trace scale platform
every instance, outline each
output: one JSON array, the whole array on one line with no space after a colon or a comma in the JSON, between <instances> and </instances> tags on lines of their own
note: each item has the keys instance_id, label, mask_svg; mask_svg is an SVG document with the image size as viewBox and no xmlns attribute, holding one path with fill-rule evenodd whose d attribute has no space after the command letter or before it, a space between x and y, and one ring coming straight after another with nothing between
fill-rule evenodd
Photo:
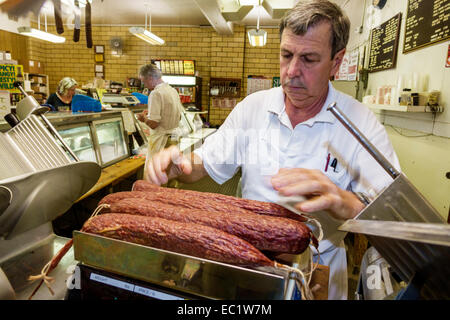
<instances>
[{"instance_id":1,"label":"scale platform","mask_svg":"<svg viewBox=\"0 0 450 320\"><path fill-rule=\"evenodd\" d=\"M280 269L276 272L264 268L250 269L159 249L82 232L74 231L73 235L75 260L79 261L82 281L82 289L80 294L83 299L91 297L97 299L105 295L100 293L99 288L108 288L108 298L121 297L129 297L168 299L227 299L232 300L245 299L280 300L292 295L286 290L291 280L289 272ZM310 260L309 248L303 254L297 255L295 263L302 268L308 267Z\"/></svg>"}]
</instances>

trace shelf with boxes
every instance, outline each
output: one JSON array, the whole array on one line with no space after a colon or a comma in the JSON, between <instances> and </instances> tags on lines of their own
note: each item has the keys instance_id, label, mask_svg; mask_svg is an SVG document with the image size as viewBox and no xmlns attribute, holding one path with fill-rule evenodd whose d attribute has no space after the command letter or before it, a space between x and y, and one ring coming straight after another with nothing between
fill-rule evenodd
<instances>
[{"instance_id":1,"label":"shelf with boxes","mask_svg":"<svg viewBox=\"0 0 450 320\"><path fill-rule=\"evenodd\" d=\"M43 104L49 95L49 84L48 75L43 74L29 73L24 73L24 86L25 91L31 93L40 104Z\"/></svg>"},{"instance_id":2,"label":"shelf with boxes","mask_svg":"<svg viewBox=\"0 0 450 320\"><path fill-rule=\"evenodd\" d=\"M239 101L241 94L241 79L235 78L210 78L210 97L208 121L210 121L214 125L218 125L222 124L224 120L231 111Z\"/></svg>"},{"instance_id":3,"label":"shelf with boxes","mask_svg":"<svg viewBox=\"0 0 450 320\"><path fill-rule=\"evenodd\" d=\"M439 104L440 92L436 90L429 92L411 92L411 89L405 89L398 94L393 86L384 86L379 88L378 88L376 96L367 96L363 97L363 103L373 110L383 110L388 111L424 113L425 112L444 112L444 107Z\"/></svg>"},{"instance_id":4,"label":"shelf with boxes","mask_svg":"<svg viewBox=\"0 0 450 320\"><path fill-rule=\"evenodd\" d=\"M428 106L398 105L370 104L366 104L370 109L377 110L391 111L404 112L413 112L417 113L432 112L437 112L439 113L444 111L444 110L443 106Z\"/></svg>"}]
</instances>

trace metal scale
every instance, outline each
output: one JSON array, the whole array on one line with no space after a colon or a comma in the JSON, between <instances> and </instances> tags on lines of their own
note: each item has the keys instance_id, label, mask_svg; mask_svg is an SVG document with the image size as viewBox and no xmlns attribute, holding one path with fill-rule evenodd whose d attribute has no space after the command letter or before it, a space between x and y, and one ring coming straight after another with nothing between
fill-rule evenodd
<instances>
[{"instance_id":1,"label":"metal scale","mask_svg":"<svg viewBox=\"0 0 450 320\"><path fill-rule=\"evenodd\" d=\"M450 227L441 216L411 183L404 174L398 172L387 160L337 107L335 103L327 108L362 145L394 180L384 191L380 194L354 219L348 220L337 229L343 231L364 234L372 245L387 262L399 278L409 285L405 288L400 290L394 298L399 299L450 299L450 269L448 265L450 261ZM361 269L362 274L367 270ZM371 295L366 293L366 297ZM362 285L367 288L366 284Z\"/></svg>"},{"instance_id":2,"label":"metal scale","mask_svg":"<svg viewBox=\"0 0 450 320\"><path fill-rule=\"evenodd\" d=\"M33 96L28 96L18 82L17 86L26 97L17 104L16 114L9 114L5 118L12 128L4 133L0 133L0 299L26 299L37 285L28 281L28 276L40 274L42 268L69 239L56 236L53 232L51 221L68 210L76 200L86 192L97 182L102 169L94 162L79 161L44 115L48 108L40 106ZM34 299L62 299L66 291L65 279L69 276L66 269L73 262L73 254L69 253L51 275L57 280L52 286L56 294L52 297L47 289L38 291Z\"/></svg>"},{"instance_id":3,"label":"metal scale","mask_svg":"<svg viewBox=\"0 0 450 320\"><path fill-rule=\"evenodd\" d=\"M104 93L102 97L101 102L104 104L109 104L112 106L122 107L126 106L135 105L139 104L140 102L138 98L130 94L110 93Z\"/></svg>"},{"instance_id":4,"label":"metal scale","mask_svg":"<svg viewBox=\"0 0 450 320\"><path fill-rule=\"evenodd\" d=\"M195 299L224 299L228 300L253 299L279 300L286 299L291 299L295 291L294 280L290 278L289 272L272 268L245 268L173 252L81 232L75 231L73 235L75 259L81 262L77 265L72 289L68 295L68 299L79 299L83 300L100 299L147 299L170 300ZM284 263L296 266L306 271L309 266L309 248L304 253L297 255L283 255Z\"/></svg>"}]
</instances>

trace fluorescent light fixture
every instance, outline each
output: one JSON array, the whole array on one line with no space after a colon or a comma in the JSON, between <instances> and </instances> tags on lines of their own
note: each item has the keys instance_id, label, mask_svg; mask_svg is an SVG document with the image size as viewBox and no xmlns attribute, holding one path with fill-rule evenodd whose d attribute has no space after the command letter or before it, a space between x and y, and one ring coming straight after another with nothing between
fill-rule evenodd
<instances>
[{"instance_id":1,"label":"fluorescent light fixture","mask_svg":"<svg viewBox=\"0 0 450 320\"><path fill-rule=\"evenodd\" d=\"M21 34L43 40L55 43L64 43L66 39L63 37L59 36L39 30L32 28L24 26L20 27L18 27L18 32Z\"/></svg>"},{"instance_id":2,"label":"fluorescent light fixture","mask_svg":"<svg viewBox=\"0 0 450 320\"><path fill-rule=\"evenodd\" d=\"M257 27L256 29L250 29L247 34L248 34L248 38L251 46L263 46L266 44L267 40L267 32L263 30L260 29L259 24L260 16L261 6L258 6L258 10ZM259 0L258 3L259 5Z\"/></svg>"},{"instance_id":3,"label":"fluorescent light fixture","mask_svg":"<svg viewBox=\"0 0 450 320\"><path fill-rule=\"evenodd\" d=\"M128 31L137 37L153 45L162 45L166 42L165 41L149 31L141 27L130 27Z\"/></svg>"},{"instance_id":4,"label":"fluorescent light fixture","mask_svg":"<svg viewBox=\"0 0 450 320\"><path fill-rule=\"evenodd\" d=\"M240 6L256 6L260 4L260 0L238 0Z\"/></svg>"},{"instance_id":5,"label":"fluorescent light fixture","mask_svg":"<svg viewBox=\"0 0 450 320\"><path fill-rule=\"evenodd\" d=\"M267 40L267 32L263 30L260 30L252 29L248 31L248 38L251 46L263 46L266 44Z\"/></svg>"},{"instance_id":6,"label":"fluorescent light fixture","mask_svg":"<svg viewBox=\"0 0 450 320\"><path fill-rule=\"evenodd\" d=\"M162 78L163 81L171 85L189 85L191 86L196 84L196 80L195 76L169 76L163 75Z\"/></svg>"}]
</instances>

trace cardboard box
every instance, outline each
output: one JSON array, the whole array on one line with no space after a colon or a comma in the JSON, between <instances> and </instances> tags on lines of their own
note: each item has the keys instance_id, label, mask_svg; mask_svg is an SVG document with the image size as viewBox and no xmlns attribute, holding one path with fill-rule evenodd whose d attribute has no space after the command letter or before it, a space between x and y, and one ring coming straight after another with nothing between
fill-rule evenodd
<instances>
[{"instance_id":1,"label":"cardboard box","mask_svg":"<svg viewBox=\"0 0 450 320\"><path fill-rule=\"evenodd\" d=\"M44 68L44 64L39 61L38 62L38 70L39 72L37 73L42 74L46 73L43 71L45 71Z\"/></svg>"},{"instance_id":2,"label":"cardboard box","mask_svg":"<svg viewBox=\"0 0 450 320\"><path fill-rule=\"evenodd\" d=\"M39 70L38 61L36 60L28 60L24 67L26 69L25 72L37 74L39 74Z\"/></svg>"}]
</instances>

